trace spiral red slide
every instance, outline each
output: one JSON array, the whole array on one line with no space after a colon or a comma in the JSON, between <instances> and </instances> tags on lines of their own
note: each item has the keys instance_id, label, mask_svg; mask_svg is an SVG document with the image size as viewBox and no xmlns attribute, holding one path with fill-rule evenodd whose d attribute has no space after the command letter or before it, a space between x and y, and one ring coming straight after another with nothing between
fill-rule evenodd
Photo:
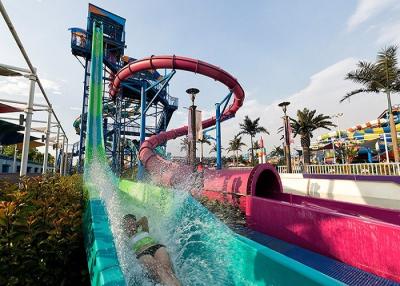
<instances>
[{"instance_id":1,"label":"spiral red slide","mask_svg":"<svg viewBox=\"0 0 400 286\"><path fill-rule=\"evenodd\" d=\"M245 96L244 90L236 79L229 73L218 67L202 61L185 57L172 55L165 56L153 56L133 62L126 66L117 73L110 87L110 96L115 97L118 92L121 82L136 73L144 70L163 69L183 70L200 74L207 76L225 85L233 94L234 101L225 111L222 115L222 121L234 116L243 103ZM229 200L237 199L243 210L245 207L245 197L255 188L261 169L266 171L275 182L273 191L281 192L281 186L279 176L271 166L265 164L257 166L257 172L248 169L246 170L206 170L204 173L204 190L208 196L220 199L222 195ZM169 140L188 134L188 126L184 126L179 128L160 133L149 138L141 145L139 153L139 158L155 182L165 186L175 186L185 181L192 172L192 167L175 163L164 159L156 154L153 149ZM214 116L201 122L204 129L214 125L216 121Z\"/></svg>"}]
</instances>

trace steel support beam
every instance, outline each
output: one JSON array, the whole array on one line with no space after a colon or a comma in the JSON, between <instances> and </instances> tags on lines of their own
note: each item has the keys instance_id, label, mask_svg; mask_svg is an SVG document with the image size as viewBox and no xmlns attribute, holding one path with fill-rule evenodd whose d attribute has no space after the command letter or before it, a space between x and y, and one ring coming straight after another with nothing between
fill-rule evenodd
<instances>
[{"instance_id":1,"label":"steel support beam","mask_svg":"<svg viewBox=\"0 0 400 286\"><path fill-rule=\"evenodd\" d=\"M26 102L13 100L4 99L0 99L0 102L4 102L18 104L26 104ZM44 107L48 108L48 105L42 104L33 103L33 106L40 107Z\"/></svg>"},{"instance_id":2,"label":"steel support beam","mask_svg":"<svg viewBox=\"0 0 400 286\"><path fill-rule=\"evenodd\" d=\"M176 72L174 69L167 77L160 81L155 85L157 85L164 81L164 82L161 87L157 92L150 102L149 103L146 108L144 112L145 115L152 104L162 91L167 86L169 82L172 78L173 76ZM146 93L149 89L150 88L146 88ZM152 86L154 86L153 84Z\"/></svg>"},{"instance_id":3,"label":"steel support beam","mask_svg":"<svg viewBox=\"0 0 400 286\"><path fill-rule=\"evenodd\" d=\"M24 138L23 141L22 154L20 170L20 175L21 177L26 175L27 169L28 158L30 142L31 123L32 123L33 110L34 94L35 92L36 76L32 74L29 76L30 84L30 89L27 107L26 106L25 113L25 119L26 117L25 126Z\"/></svg>"},{"instance_id":4,"label":"steel support beam","mask_svg":"<svg viewBox=\"0 0 400 286\"><path fill-rule=\"evenodd\" d=\"M13 164L12 173L16 173L17 167L17 154L18 150L17 148L17 144L16 144L14 149L14 153Z\"/></svg>"},{"instance_id":5,"label":"steel support beam","mask_svg":"<svg viewBox=\"0 0 400 286\"><path fill-rule=\"evenodd\" d=\"M66 176L67 175L68 165L68 138L66 138L65 153L64 159L65 161L63 171L63 176Z\"/></svg>"},{"instance_id":6,"label":"steel support beam","mask_svg":"<svg viewBox=\"0 0 400 286\"><path fill-rule=\"evenodd\" d=\"M57 126L57 134L56 141L55 156L54 173L57 173L57 166L59 154L58 155L59 144L60 128L61 127Z\"/></svg>"},{"instance_id":7,"label":"steel support beam","mask_svg":"<svg viewBox=\"0 0 400 286\"><path fill-rule=\"evenodd\" d=\"M140 131L140 146L142 145L145 140L146 134L145 135L146 128L145 130L146 122L146 117L145 113L146 109L146 91L147 83L146 81L142 81L141 90L141 104ZM138 180L142 180L144 176L144 167L141 161L139 159L138 170L138 174L137 176Z\"/></svg>"},{"instance_id":8,"label":"steel support beam","mask_svg":"<svg viewBox=\"0 0 400 286\"><path fill-rule=\"evenodd\" d=\"M84 90L82 106L81 115L80 137L79 148L78 153L79 151L78 162L78 173L82 173L83 161L84 146L86 126L84 118L85 115L88 95L87 85L89 72L88 71L89 67L88 60L87 58L85 61L85 71L84 86ZM87 122L87 117L86 120Z\"/></svg>"},{"instance_id":9,"label":"steel support beam","mask_svg":"<svg viewBox=\"0 0 400 286\"><path fill-rule=\"evenodd\" d=\"M216 103L218 104L215 104L216 110L216 134L217 156L216 169L218 170L222 169L221 150L221 116L220 103Z\"/></svg>"},{"instance_id":10,"label":"steel support beam","mask_svg":"<svg viewBox=\"0 0 400 286\"><path fill-rule=\"evenodd\" d=\"M61 148L62 152L60 154L61 157L60 162L60 167L59 174L62 176L64 172L64 165L65 149L65 136L63 136L62 145L62 150Z\"/></svg>"},{"instance_id":11,"label":"steel support beam","mask_svg":"<svg viewBox=\"0 0 400 286\"><path fill-rule=\"evenodd\" d=\"M46 136L45 147L43 165L42 172L44 175L47 171L48 163L48 155L50 138L51 120L52 111L50 108L48 111L48 118L46 132Z\"/></svg>"},{"instance_id":12,"label":"steel support beam","mask_svg":"<svg viewBox=\"0 0 400 286\"><path fill-rule=\"evenodd\" d=\"M230 91L228 95L219 103L215 103L216 111L216 123L215 127L216 131L216 136L217 156L216 169L218 170L222 169L222 160L221 149L222 151L221 142L221 120L227 106L233 93ZM221 111L221 105L224 104L224 106L222 112Z\"/></svg>"}]
</instances>

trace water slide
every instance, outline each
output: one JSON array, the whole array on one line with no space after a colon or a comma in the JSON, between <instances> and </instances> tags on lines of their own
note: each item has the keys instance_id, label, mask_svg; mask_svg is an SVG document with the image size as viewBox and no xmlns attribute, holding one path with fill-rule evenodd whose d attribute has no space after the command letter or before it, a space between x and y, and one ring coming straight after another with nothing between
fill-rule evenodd
<instances>
[{"instance_id":1,"label":"water slide","mask_svg":"<svg viewBox=\"0 0 400 286\"><path fill-rule=\"evenodd\" d=\"M165 141L187 133L187 127L173 130L152 137L143 144L140 153L140 158L148 171L160 182L171 187L160 187L150 184L121 180L113 174L108 164L104 146L102 122L102 87L103 34L101 23L95 22L93 27L91 73L87 121L86 151L84 171L85 188L89 197L84 216L84 234L91 285L154 285L136 259L120 226L122 216L127 213L134 213L138 216L146 215L149 220L151 235L168 248L177 276L183 285L342 285L339 282L296 261L233 232L202 206L182 187L183 177L176 174L188 171L187 167L177 165L167 161L153 152L153 148ZM166 57L153 57L135 62L129 65L116 76L111 95L116 95L118 84L124 78L137 71L162 67L188 70L209 76L224 83L235 95L234 102L223 115L233 115L243 103L244 93L237 81L225 71L203 62L181 57L168 56ZM203 128L215 124L215 117L203 122ZM252 178L258 174L251 173Z\"/></svg>"},{"instance_id":2,"label":"water slide","mask_svg":"<svg viewBox=\"0 0 400 286\"><path fill-rule=\"evenodd\" d=\"M380 118L373 120L369 121L363 124L359 124L347 129L346 131L334 131L320 135L316 140L321 141L332 138L344 138L362 140L370 140L374 139L379 138L379 135L383 134L387 134L387 137L390 137L390 131L389 122L387 118ZM397 132L400 132L400 111L396 109L394 111L395 114L394 119Z\"/></svg>"}]
</instances>

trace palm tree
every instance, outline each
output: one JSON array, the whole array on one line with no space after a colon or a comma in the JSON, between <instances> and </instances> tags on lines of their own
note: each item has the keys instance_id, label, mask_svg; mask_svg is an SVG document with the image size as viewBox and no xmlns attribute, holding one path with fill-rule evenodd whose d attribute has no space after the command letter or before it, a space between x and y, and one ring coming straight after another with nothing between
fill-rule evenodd
<instances>
[{"instance_id":1,"label":"palm tree","mask_svg":"<svg viewBox=\"0 0 400 286\"><path fill-rule=\"evenodd\" d=\"M339 101L342 102L347 99L358 93L386 93L388 105L388 109L392 142L394 154L395 162L399 162L399 155L397 139L397 134L392 110L391 97L391 93L395 93L400 91L400 70L397 64L397 46L390 46L383 49L378 53L376 61L375 63L360 61L357 65L357 69L348 73L345 78L361 84L365 87L354 90L350 92Z\"/></svg>"},{"instance_id":2,"label":"palm tree","mask_svg":"<svg viewBox=\"0 0 400 286\"><path fill-rule=\"evenodd\" d=\"M284 156L284 149L280 146L274 146L274 149L270 152L270 156L273 157L279 157L279 158Z\"/></svg>"},{"instance_id":3,"label":"palm tree","mask_svg":"<svg viewBox=\"0 0 400 286\"><path fill-rule=\"evenodd\" d=\"M229 141L229 146L227 149L228 152L234 152L236 161L235 165L238 166L238 152L241 151L241 147L244 146L246 146L246 144L241 141L242 139L242 137L238 135L235 135L233 139Z\"/></svg>"},{"instance_id":4,"label":"palm tree","mask_svg":"<svg viewBox=\"0 0 400 286\"><path fill-rule=\"evenodd\" d=\"M183 151L187 151L188 149L188 139L186 135L184 138L181 138L180 146L181 146L180 150L181 152Z\"/></svg>"},{"instance_id":5,"label":"palm tree","mask_svg":"<svg viewBox=\"0 0 400 286\"><path fill-rule=\"evenodd\" d=\"M188 137L186 136L183 138L181 138L180 143L181 148L180 149L181 152L185 151L186 153L186 160L188 164L189 160L189 144Z\"/></svg>"},{"instance_id":6,"label":"palm tree","mask_svg":"<svg viewBox=\"0 0 400 286\"><path fill-rule=\"evenodd\" d=\"M311 110L311 111L306 108L302 110L297 110L297 119L290 118L291 123L290 123L294 136L300 135L302 150L303 148L304 164L310 164L310 153L309 149L311 141L313 131L322 128L330 130L329 126L330 127L335 127L336 125L331 122L329 116L321 114L316 115L316 110Z\"/></svg>"},{"instance_id":7,"label":"palm tree","mask_svg":"<svg viewBox=\"0 0 400 286\"><path fill-rule=\"evenodd\" d=\"M200 144L200 150L201 150L200 154L201 152L200 157L200 162L204 161L203 160L203 144L205 143L209 145L211 145L211 143L208 138L207 139L204 135L203 138L198 140L198 141Z\"/></svg>"},{"instance_id":8,"label":"palm tree","mask_svg":"<svg viewBox=\"0 0 400 286\"><path fill-rule=\"evenodd\" d=\"M217 151L217 147L216 143L213 143L211 149L210 148L210 153L216 153Z\"/></svg>"},{"instance_id":9,"label":"palm tree","mask_svg":"<svg viewBox=\"0 0 400 286\"><path fill-rule=\"evenodd\" d=\"M284 164L284 154L285 156L284 149L280 146L274 146L273 150L270 152L269 157L272 158L278 158L278 165L280 165Z\"/></svg>"},{"instance_id":10,"label":"palm tree","mask_svg":"<svg viewBox=\"0 0 400 286\"><path fill-rule=\"evenodd\" d=\"M264 127L260 126L259 127L259 122L260 118L257 118L257 119L253 121L246 115L244 119L243 123L240 124L240 127L241 131L237 134L240 135L245 134L250 135L251 145L251 150L252 156L251 161L253 166L254 164L254 157L253 138L259 133L265 133L269 134L269 133Z\"/></svg>"},{"instance_id":11,"label":"palm tree","mask_svg":"<svg viewBox=\"0 0 400 286\"><path fill-rule=\"evenodd\" d=\"M217 153L217 144L215 143L213 143L211 149L210 148L210 153ZM223 151L224 149L221 145L221 151L222 153L222 149Z\"/></svg>"}]
</instances>

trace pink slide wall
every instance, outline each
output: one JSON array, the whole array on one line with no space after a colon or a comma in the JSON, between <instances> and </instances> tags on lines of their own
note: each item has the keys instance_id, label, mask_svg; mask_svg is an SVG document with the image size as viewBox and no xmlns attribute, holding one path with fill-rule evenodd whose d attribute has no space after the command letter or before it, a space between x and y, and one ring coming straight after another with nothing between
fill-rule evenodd
<instances>
[{"instance_id":1,"label":"pink slide wall","mask_svg":"<svg viewBox=\"0 0 400 286\"><path fill-rule=\"evenodd\" d=\"M250 227L261 232L334 258L359 268L400 282L400 212L333 201L283 194L280 178L274 167L267 164L261 164L250 170L205 170L202 182L204 194L211 198L236 204L245 212ZM217 67L201 61L177 56L153 56L129 64L117 73L110 89L110 95L114 97L117 93L121 82L137 72L162 68L179 69L201 74L223 83L234 95L234 101L223 114L222 120L232 117L243 104L244 92L237 80L227 72ZM187 125L149 137L142 145L139 154L140 159L156 183L168 186L175 186L193 180L192 167L167 161L154 153L153 149L167 141L188 134ZM202 121L203 129L215 125L215 116Z\"/></svg>"},{"instance_id":2,"label":"pink slide wall","mask_svg":"<svg viewBox=\"0 0 400 286\"><path fill-rule=\"evenodd\" d=\"M292 195L287 195L285 200L272 199L252 196L248 196L246 215L249 226L255 230L333 258L377 275L400 282L400 264L399 260L400 254L400 212L333 201L313 198L307 204L307 197ZM358 215L362 213L371 215L370 217Z\"/></svg>"}]
</instances>

